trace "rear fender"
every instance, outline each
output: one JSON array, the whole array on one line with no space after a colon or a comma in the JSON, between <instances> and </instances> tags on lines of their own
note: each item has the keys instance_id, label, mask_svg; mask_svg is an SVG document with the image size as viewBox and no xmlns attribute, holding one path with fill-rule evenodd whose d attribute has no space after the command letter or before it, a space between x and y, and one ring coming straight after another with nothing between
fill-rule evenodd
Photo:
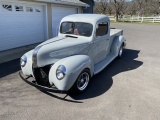
<instances>
[{"instance_id":1,"label":"rear fender","mask_svg":"<svg viewBox=\"0 0 160 120\"><path fill-rule=\"evenodd\" d=\"M125 45L122 47L125 47L126 42L125 44L126 39L121 35L120 36L116 36L113 40L111 47L111 52L117 55L118 55L119 51L120 48L123 43Z\"/></svg>"},{"instance_id":2,"label":"rear fender","mask_svg":"<svg viewBox=\"0 0 160 120\"><path fill-rule=\"evenodd\" d=\"M73 85L80 74L84 69L88 68L90 71L91 76L93 76L94 66L92 61L89 56L85 55L74 55L76 56L71 56L60 60L55 63L51 68L49 74L49 81L51 85L53 84L60 90L69 90ZM56 72L57 68L61 65L64 65L66 68L66 74L64 78L62 80L58 80L56 76Z\"/></svg>"}]
</instances>

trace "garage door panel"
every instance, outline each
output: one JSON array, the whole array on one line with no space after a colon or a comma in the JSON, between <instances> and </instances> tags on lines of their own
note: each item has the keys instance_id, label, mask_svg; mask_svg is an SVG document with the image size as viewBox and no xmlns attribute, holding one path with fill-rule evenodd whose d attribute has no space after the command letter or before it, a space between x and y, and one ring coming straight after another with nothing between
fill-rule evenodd
<instances>
[{"instance_id":1,"label":"garage door panel","mask_svg":"<svg viewBox=\"0 0 160 120\"><path fill-rule=\"evenodd\" d=\"M67 7L62 7L52 6L52 25L53 35L54 37L58 35L58 31L60 22L62 18L68 15L73 14L77 14L78 12L77 8Z\"/></svg>"},{"instance_id":2,"label":"garage door panel","mask_svg":"<svg viewBox=\"0 0 160 120\"><path fill-rule=\"evenodd\" d=\"M40 26L39 29L35 29L35 27L30 26L32 27L30 27L17 27L13 32L13 29L8 29L0 30L0 37L1 35L0 39L2 40L6 40L8 37L8 39L12 39L17 36L18 38L19 36L22 40L24 39L28 36L33 36L31 37L36 38L40 35L42 35L42 38L40 38L44 40L45 39L44 34L44 32L42 28ZM29 41L33 41L29 39L28 42ZM17 42L17 41L14 42L16 42L18 43L19 42L21 42L19 41ZM23 42L27 42L27 41L23 41ZM28 31L25 30L27 29ZM37 34L38 33L40 34ZM36 39L35 40L36 42Z\"/></svg>"},{"instance_id":3,"label":"garage door panel","mask_svg":"<svg viewBox=\"0 0 160 120\"><path fill-rule=\"evenodd\" d=\"M24 40L21 40L21 37L23 36L13 36L15 37L11 36L11 38L4 37L3 39L5 39L7 41L5 45L4 43L2 47L1 45L1 49L5 49L7 45L8 46L12 46L13 48L22 46L23 45L24 46L25 45L37 43L37 39L39 41L43 41L42 37L44 36L40 34L39 36L35 37L33 37L33 34L29 36L27 36L24 38L22 39ZM18 39L22 41L19 41L18 43L14 44L15 43L15 39ZM26 41L25 43L23 42Z\"/></svg>"},{"instance_id":4,"label":"garage door panel","mask_svg":"<svg viewBox=\"0 0 160 120\"><path fill-rule=\"evenodd\" d=\"M63 6L65 7L61 7L53 6L53 10L56 10L52 12L55 12L53 13L60 14L65 14L66 10L67 12L68 13L77 13L77 8L67 7ZM64 10L65 10L65 11L64 12Z\"/></svg>"},{"instance_id":5,"label":"garage door panel","mask_svg":"<svg viewBox=\"0 0 160 120\"><path fill-rule=\"evenodd\" d=\"M9 35L9 37L8 36L3 36L1 38L4 39L8 41L6 43L10 42L9 42L14 40L14 42L16 42L15 39L19 39L19 42L17 42L17 44L20 43L22 41L22 43L24 43L24 41L23 40L25 40L26 38L30 37L31 39L27 39L27 41L25 41L26 44L28 42L30 41L33 42L33 39L34 41L37 42L37 40L41 41L41 40L43 40L43 32L37 36L36 36L34 34L36 34L34 32L32 34L26 34L26 37L24 37L23 35L20 34L16 36L14 36L14 34L11 35ZM22 38L23 36L24 38ZM22 39L24 39L22 40ZM34 36L35 36L35 37ZM13 44L13 43L12 44Z\"/></svg>"},{"instance_id":6,"label":"garage door panel","mask_svg":"<svg viewBox=\"0 0 160 120\"><path fill-rule=\"evenodd\" d=\"M0 51L13 48L36 43L46 40L45 26L45 22L44 5L32 5L26 4L28 5L23 4L24 11L23 12L11 11L2 10L2 4L0 3L0 42L1 42L0 47ZM27 5L32 7L34 11L32 12L28 12L25 10ZM14 8L14 6L12 3L12 7ZM36 9L40 11L36 12ZM21 7L21 4L20 5Z\"/></svg>"},{"instance_id":7,"label":"garage door panel","mask_svg":"<svg viewBox=\"0 0 160 120\"><path fill-rule=\"evenodd\" d=\"M2 25L0 22L2 28L3 27L11 27L11 28L19 26L23 26L23 27L28 25L31 26L37 26L41 24L39 23L43 23L43 17L35 16L26 16L28 17L22 16L13 16L15 17L7 16L2 16L4 17L0 19L3 23ZM37 19L37 18L41 18L42 19ZM25 22L24 20L25 18ZM14 22L15 21L17 22Z\"/></svg>"},{"instance_id":8,"label":"garage door panel","mask_svg":"<svg viewBox=\"0 0 160 120\"><path fill-rule=\"evenodd\" d=\"M0 30L0 35L1 37L0 38L4 39L4 38L8 39L6 38L11 39L13 39L13 37L17 37L16 36L21 38L22 39L23 39L28 36L32 36L34 38L39 37L34 35L38 34L37 33L37 32L41 34L42 36L43 34L42 39L44 39L44 34L43 36L44 32L40 27L37 31L37 29L32 29L32 27L27 27L29 28L25 27L19 27L21 28L16 28L16 29L14 32L13 29L10 29ZM27 31L26 33L26 29L30 29L30 31Z\"/></svg>"}]
</instances>

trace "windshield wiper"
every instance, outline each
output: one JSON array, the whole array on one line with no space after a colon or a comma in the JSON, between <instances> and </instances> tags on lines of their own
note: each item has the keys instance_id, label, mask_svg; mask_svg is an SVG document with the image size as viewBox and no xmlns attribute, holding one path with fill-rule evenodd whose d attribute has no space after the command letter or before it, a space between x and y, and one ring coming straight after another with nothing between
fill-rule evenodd
<instances>
[{"instance_id":1,"label":"windshield wiper","mask_svg":"<svg viewBox=\"0 0 160 120\"><path fill-rule=\"evenodd\" d=\"M68 37L77 38L79 37L68 35L65 36Z\"/></svg>"}]
</instances>

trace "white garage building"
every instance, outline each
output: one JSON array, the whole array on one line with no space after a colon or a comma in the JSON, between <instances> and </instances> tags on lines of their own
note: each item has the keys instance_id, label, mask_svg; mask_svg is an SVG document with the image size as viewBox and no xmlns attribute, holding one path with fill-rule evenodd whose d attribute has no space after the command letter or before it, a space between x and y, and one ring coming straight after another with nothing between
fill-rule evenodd
<instances>
[{"instance_id":1,"label":"white garage building","mask_svg":"<svg viewBox=\"0 0 160 120\"><path fill-rule=\"evenodd\" d=\"M16 0L0 0L0 51L4 51L10 49L28 45L36 43L42 42L50 38L57 36L58 27L61 19L65 16L70 14L74 14L81 13L82 11L82 7L86 7L90 6L78 0L30 0L26 1Z\"/></svg>"}]
</instances>

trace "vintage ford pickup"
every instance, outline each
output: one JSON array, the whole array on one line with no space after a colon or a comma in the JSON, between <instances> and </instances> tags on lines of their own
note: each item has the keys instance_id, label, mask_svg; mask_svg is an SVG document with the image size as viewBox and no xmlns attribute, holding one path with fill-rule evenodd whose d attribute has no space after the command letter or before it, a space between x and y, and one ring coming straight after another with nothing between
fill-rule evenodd
<instances>
[{"instance_id":1,"label":"vintage ford pickup","mask_svg":"<svg viewBox=\"0 0 160 120\"><path fill-rule=\"evenodd\" d=\"M75 15L70 15L63 18L60 23L59 32L57 37L53 38L42 43L35 48L35 49L28 52L21 57L21 67L22 71L20 73L21 78L26 82L35 87L39 89L48 91L57 92L64 92L69 91L76 94L85 91L90 81L92 76L98 73L104 69L108 64L116 58L122 56L123 50L126 45L126 41L123 35L123 30L117 29L110 29L110 18L104 15L92 14L73 14ZM34 81L30 80L30 78L34 78Z\"/></svg>"}]
</instances>

